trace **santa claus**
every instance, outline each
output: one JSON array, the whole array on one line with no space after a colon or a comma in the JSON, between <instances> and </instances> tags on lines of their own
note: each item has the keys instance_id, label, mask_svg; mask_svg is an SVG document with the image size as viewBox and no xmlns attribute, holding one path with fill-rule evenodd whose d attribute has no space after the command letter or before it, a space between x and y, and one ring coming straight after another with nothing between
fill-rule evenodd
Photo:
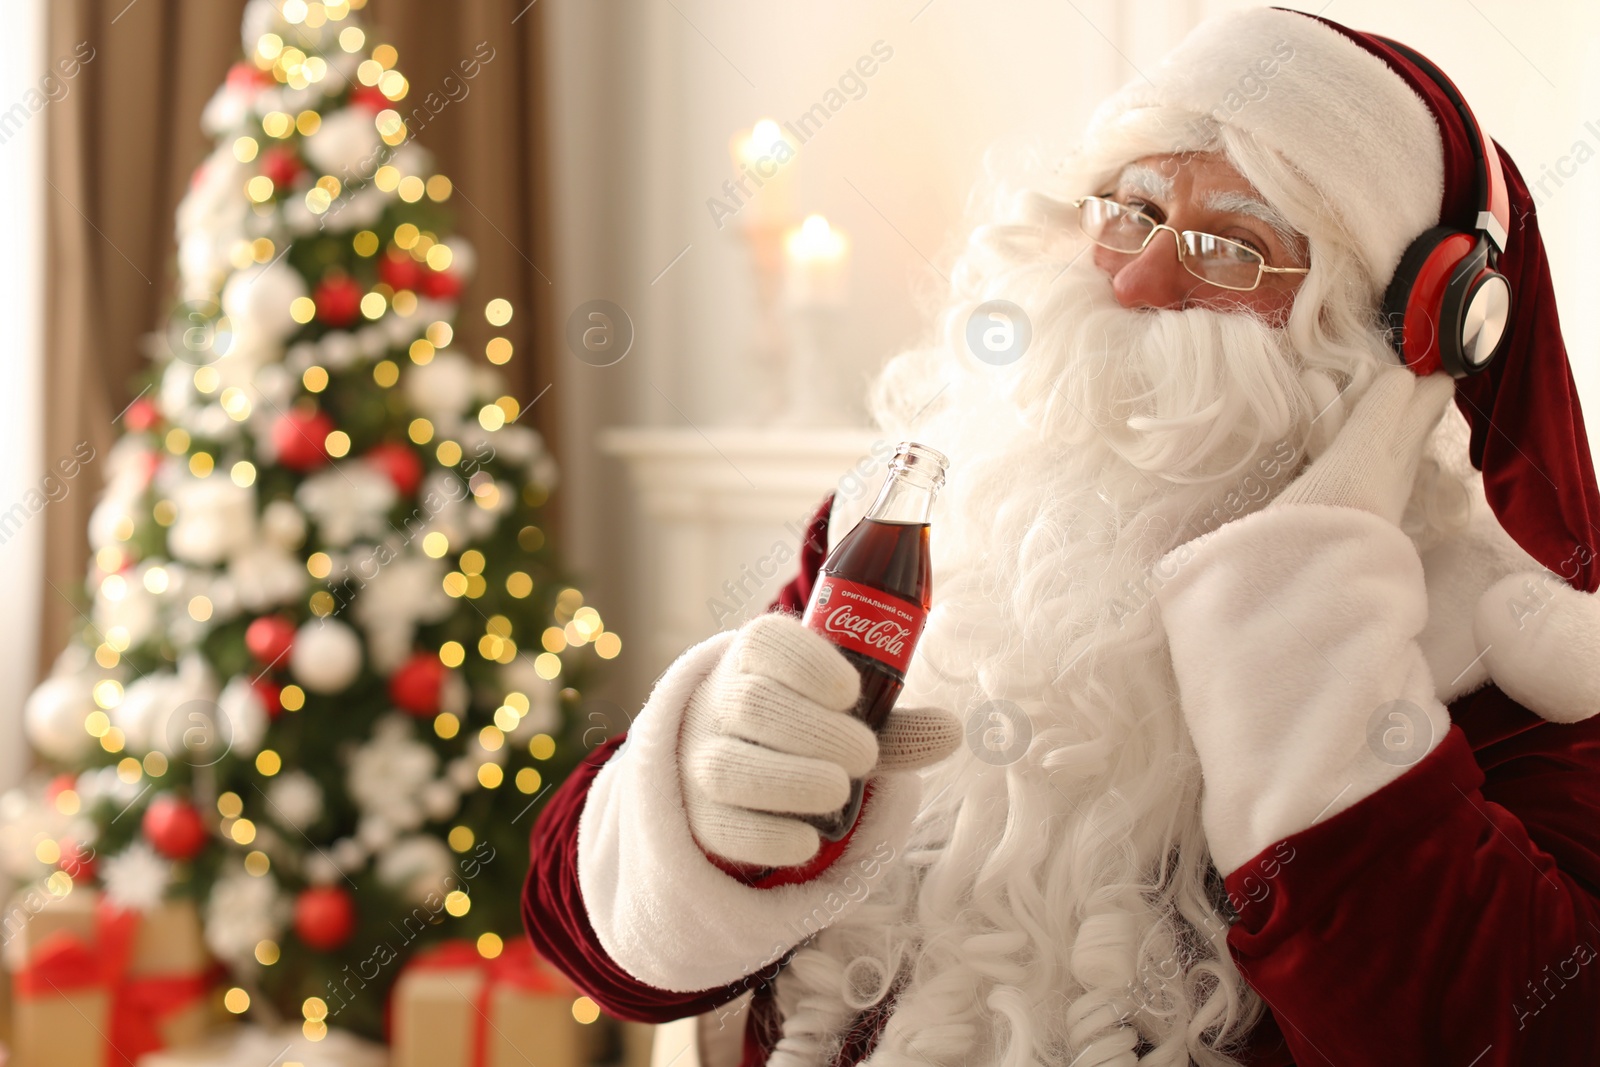
<instances>
[{"instance_id":1,"label":"santa claus","mask_svg":"<svg viewBox=\"0 0 1600 1067\"><path fill-rule=\"evenodd\" d=\"M1022 188L1001 190L961 257L932 342L891 361L870 396L881 429L946 452L950 477L932 515L934 604L896 711L876 735L847 714L860 682L846 658L796 619L823 555L866 505L823 505L797 577L768 614L689 649L661 676L628 733L601 745L547 805L535 829L524 916L531 939L609 1013L654 1022L700 1014L737 1045L732 1062L759 1064L1495 1065L1600 1062L1600 684L1591 667L1600 643L1593 537L1600 503L1530 196L1511 159L1483 136L1449 79L1404 45L1301 13L1263 8L1204 23L1156 69L1103 103L1070 163ZM800 817L839 810L854 776L867 778L866 799L848 837L827 843ZM968 322L993 313L1012 344L971 345Z\"/></svg>"}]
</instances>

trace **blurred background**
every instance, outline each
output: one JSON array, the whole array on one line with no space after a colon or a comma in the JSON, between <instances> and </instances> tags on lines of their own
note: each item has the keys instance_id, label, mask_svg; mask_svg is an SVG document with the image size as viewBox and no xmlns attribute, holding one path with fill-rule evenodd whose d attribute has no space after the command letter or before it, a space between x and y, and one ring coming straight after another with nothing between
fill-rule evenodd
<instances>
[{"instance_id":1,"label":"blurred background","mask_svg":"<svg viewBox=\"0 0 1600 1067\"><path fill-rule=\"evenodd\" d=\"M920 339L969 226L968 194L987 166L1007 168L1028 152L1046 160L1070 150L1097 101L1148 67L1207 14L1246 5L1215 0L853 0L781 5L709 0L463 0L309 4L287 0L275 10L315 19L355 8L368 29L357 56L375 57L371 85L405 118L405 138L429 151L457 241L454 348L503 375L506 419L536 431L559 479L530 503L580 598L555 609L558 635L541 641L551 656L590 642L607 661L573 709L608 735L623 729L653 680L686 645L759 612L793 575L804 524L828 491L855 496L877 489L889 453L867 426L863 385L892 354ZM47 485L60 460L85 444L105 458L149 393L150 354L170 332L183 278L174 222L219 134L201 123L224 82L284 67L247 25L244 0L7 0L11 60L0 71L0 226L9 331L0 404L0 582L9 604L0 626L0 790L18 783L36 760L21 741L24 701L82 624L84 575L93 576L90 518L109 472L103 458ZM1323 0L1290 5L1411 43L1452 75L1490 134L1511 152L1537 198L1574 374L1590 413L1600 411L1600 262L1600 7L1577 0ZM576 603L599 609L574 633Z\"/></svg>"}]
</instances>

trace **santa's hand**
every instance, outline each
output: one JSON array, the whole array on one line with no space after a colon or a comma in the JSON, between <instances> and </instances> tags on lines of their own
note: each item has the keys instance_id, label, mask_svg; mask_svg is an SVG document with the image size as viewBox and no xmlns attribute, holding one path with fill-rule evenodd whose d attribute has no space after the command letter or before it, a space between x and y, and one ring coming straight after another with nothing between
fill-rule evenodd
<instances>
[{"instance_id":1,"label":"santa's hand","mask_svg":"<svg viewBox=\"0 0 1600 1067\"><path fill-rule=\"evenodd\" d=\"M861 678L839 649L788 614L766 613L744 625L709 676L699 685L686 708L678 743L680 778L691 831L704 849L731 861L765 867L800 865L817 853L821 840L816 830L793 815L823 815L838 811L849 800L851 779L879 772L911 770L943 759L960 744L961 726L952 714L936 709L896 709L878 734L848 713L858 699Z\"/></svg>"},{"instance_id":2,"label":"santa's hand","mask_svg":"<svg viewBox=\"0 0 1600 1067\"><path fill-rule=\"evenodd\" d=\"M1274 499L1268 507L1296 503L1317 503L1361 508L1399 526L1428 436L1454 392L1454 380L1442 371L1420 378L1404 366L1383 366L1328 449Z\"/></svg>"},{"instance_id":3,"label":"santa's hand","mask_svg":"<svg viewBox=\"0 0 1600 1067\"><path fill-rule=\"evenodd\" d=\"M1451 726L1417 637L1427 620L1428 600L1421 559L1399 526L1427 437L1453 392L1454 381L1442 373L1419 379L1404 367L1381 370L1329 448L1263 510L1225 524L1162 558L1156 572L1174 576L1156 587L1184 714L1203 774L1202 819L1218 871L1228 875L1272 844L1374 795L1434 750Z\"/></svg>"}]
</instances>

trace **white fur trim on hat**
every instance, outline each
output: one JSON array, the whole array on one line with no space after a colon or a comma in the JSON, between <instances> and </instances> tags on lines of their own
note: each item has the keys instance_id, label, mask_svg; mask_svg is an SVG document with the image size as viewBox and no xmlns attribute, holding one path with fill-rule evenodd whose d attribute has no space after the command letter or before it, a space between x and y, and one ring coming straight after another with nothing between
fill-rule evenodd
<instances>
[{"instance_id":1,"label":"white fur trim on hat","mask_svg":"<svg viewBox=\"0 0 1600 1067\"><path fill-rule=\"evenodd\" d=\"M1252 134L1261 144L1276 151L1320 191L1355 238L1378 285L1387 284L1409 242L1438 222L1444 183L1443 147L1438 125L1427 103L1386 63L1331 27L1301 13L1262 8L1216 16L1201 23L1146 78L1139 76L1101 104L1092 117L1086 135L1086 145L1137 109L1154 106L1184 108Z\"/></svg>"}]
</instances>

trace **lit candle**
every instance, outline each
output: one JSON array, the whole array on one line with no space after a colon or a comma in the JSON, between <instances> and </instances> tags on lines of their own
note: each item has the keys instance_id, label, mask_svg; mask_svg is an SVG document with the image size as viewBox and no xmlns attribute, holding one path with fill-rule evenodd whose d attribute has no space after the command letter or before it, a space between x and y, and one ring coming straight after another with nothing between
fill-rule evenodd
<instances>
[{"instance_id":1,"label":"lit candle","mask_svg":"<svg viewBox=\"0 0 1600 1067\"><path fill-rule=\"evenodd\" d=\"M837 306L845 303L849 265L849 243L844 234L833 228L823 216L814 213L786 235L785 247L788 264L788 300L795 306Z\"/></svg>"},{"instance_id":2,"label":"lit candle","mask_svg":"<svg viewBox=\"0 0 1600 1067\"><path fill-rule=\"evenodd\" d=\"M737 207L745 225L779 227L786 225L792 216L789 165L795 151L773 119L761 119L751 130L735 135L730 145L734 169L731 185L726 188Z\"/></svg>"}]
</instances>

